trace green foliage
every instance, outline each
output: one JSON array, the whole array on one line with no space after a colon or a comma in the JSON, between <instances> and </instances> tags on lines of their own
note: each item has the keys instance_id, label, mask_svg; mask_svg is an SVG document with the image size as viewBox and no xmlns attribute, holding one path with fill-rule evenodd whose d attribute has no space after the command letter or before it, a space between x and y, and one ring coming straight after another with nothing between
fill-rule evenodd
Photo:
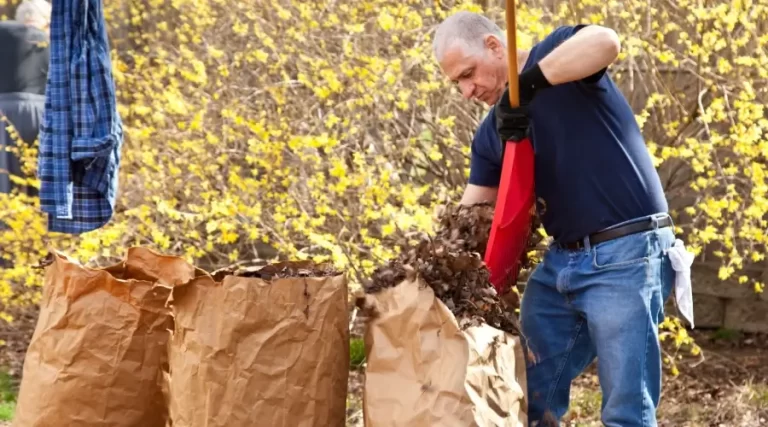
<instances>
[{"instance_id":1,"label":"green foliage","mask_svg":"<svg viewBox=\"0 0 768 427\"><path fill-rule=\"evenodd\" d=\"M365 362L366 357L364 340L359 338L354 338L350 340L350 365L352 369L357 369L363 366Z\"/></svg>"},{"instance_id":2,"label":"green foliage","mask_svg":"<svg viewBox=\"0 0 768 427\"><path fill-rule=\"evenodd\" d=\"M0 402L15 402L16 398L16 394L12 377L6 372L2 371L0 374Z\"/></svg>"},{"instance_id":3,"label":"green foliage","mask_svg":"<svg viewBox=\"0 0 768 427\"><path fill-rule=\"evenodd\" d=\"M16 400L16 393L13 381L10 375L3 370L0 374L0 421L12 421L15 412Z\"/></svg>"},{"instance_id":4,"label":"green foliage","mask_svg":"<svg viewBox=\"0 0 768 427\"><path fill-rule=\"evenodd\" d=\"M14 417L15 411L15 402L2 402L0 405L0 421L12 421Z\"/></svg>"},{"instance_id":5,"label":"green foliage","mask_svg":"<svg viewBox=\"0 0 768 427\"><path fill-rule=\"evenodd\" d=\"M742 339L742 333L738 331L732 329L726 328L719 328L713 335L714 340L719 340L731 342L737 342Z\"/></svg>"}]
</instances>

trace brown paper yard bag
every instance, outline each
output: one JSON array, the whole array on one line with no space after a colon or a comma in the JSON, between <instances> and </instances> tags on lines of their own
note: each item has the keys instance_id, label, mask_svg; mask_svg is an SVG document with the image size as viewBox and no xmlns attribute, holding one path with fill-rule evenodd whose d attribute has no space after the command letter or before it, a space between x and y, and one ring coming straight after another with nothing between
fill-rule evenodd
<instances>
[{"instance_id":1,"label":"brown paper yard bag","mask_svg":"<svg viewBox=\"0 0 768 427\"><path fill-rule=\"evenodd\" d=\"M364 418L366 427L448 427L527 426L527 412L525 365L520 339L487 325L475 326L462 330L454 316L441 300L435 297L433 290L418 279L404 281L396 286L365 296L367 308L372 308L372 315L366 326L365 340L367 353L364 392Z\"/></svg>"},{"instance_id":2,"label":"brown paper yard bag","mask_svg":"<svg viewBox=\"0 0 768 427\"><path fill-rule=\"evenodd\" d=\"M14 423L15 427L77 426L82 427L165 427L168 417L167 403L163 391L163 370L167 363L167 345L171 324L170 312L165 306L172 286L192 279L195 269L180 258L159 255L145 248L131 248L126 261L104 269L87 268L56 251L51 251L53 261L46 272L38 322L26 354Z\"/></svg>"},{"instance_id":3,"label":"brown paper yard bag","mask_svg":"<svg viewBox=\"0 0 768 427\"><path fill-rule=\"evenodd\" d=\"M225 276L220 283L209 277L202 277L174 290L171 305L176 320L170 347L171 415L174 427L341 427L345 426L348 371L349 367L349 340L347 298L347 277L341 273L328 277L298 277L269 279L254 277ZM285 263L262 268L258 274L268 276L286 267L303 268L307 263Z\"/></svg>"}]
</instances>

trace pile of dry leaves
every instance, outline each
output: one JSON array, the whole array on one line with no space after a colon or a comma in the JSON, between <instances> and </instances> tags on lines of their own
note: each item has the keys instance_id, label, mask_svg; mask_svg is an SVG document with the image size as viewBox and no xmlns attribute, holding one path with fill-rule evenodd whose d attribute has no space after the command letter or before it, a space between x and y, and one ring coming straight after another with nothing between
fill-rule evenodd
<instances>
[{"instance_id":1,"label":"pile of dry leaves","mask_svg":"<svg viewBox=\"0 0 768 427\"><path fill-rule=\"evenodd\" d=\"M482 261L493 218L493 206L485 203L470 206L459 205L445 208L440 214L438 231L434 237L424 234L406 236L399 244L400 256L375 270L372 281L365 285L365 293L374 294L382 289L395 286L409 277L419 277L434 290L435 294L452 312L463 327L484 323L510 333L519 334L518 320L514 312L515 307L502 302L489 280L489 273Z\"/></svg>"},{"instance_id":2,"label":"pile of dry leaves","mask_svg":"<svg viewBox=\"0 0 768 427\"><path fill-rule=\"evenodd\" d=\"M238 266L227 267L214 271L211 275L215 281L221 281L227 276L232 276L256 278L260 278L264 280L268 280L287 278L314 277L326 277L335 276L341 273L334 266L328 263L316 263L309 261L299 261L295 262L283 262L266 265Z\"/></svg>"}]
</instances>

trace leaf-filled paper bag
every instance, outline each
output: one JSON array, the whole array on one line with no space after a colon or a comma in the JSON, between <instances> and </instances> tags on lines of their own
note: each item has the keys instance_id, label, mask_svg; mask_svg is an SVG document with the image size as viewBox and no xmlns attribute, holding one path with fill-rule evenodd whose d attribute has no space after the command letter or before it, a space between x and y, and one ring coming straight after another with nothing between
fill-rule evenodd
<instances>
[{"instance_id":1,"label":"leaf-filled paper bag","mask_svg":"<svg viewBox=\"0 0 768 427\"><path fill-rule=\"evenodd\" d=\"M176 321L170 349L170 371L171 415L174 427L341 427L345 426L349 352L349 341L346 276L308 263L285 263L259 268L245 273L225 275L220 282L212 276L200 277L189 284L174 289L171 304Z\"/></svg>"},{"instance_id":2,"label":"leaf-filled paper bag","mask_svg":"<svg viewBox=\"0 0 768 427\"><path fill-rule=\"evenodd\" d=\"M365 342L367 355L364 390L364 415L366 427L491 427L527 427L527 404L524 392L526 388L524 357L519 337L482 323L462 329L454 316L442 301L435 297L434 291L418 279L407 279L393 287L386 288L365 296L365 309L370 315L366 328Z\"/></svg>"}]
</instances>

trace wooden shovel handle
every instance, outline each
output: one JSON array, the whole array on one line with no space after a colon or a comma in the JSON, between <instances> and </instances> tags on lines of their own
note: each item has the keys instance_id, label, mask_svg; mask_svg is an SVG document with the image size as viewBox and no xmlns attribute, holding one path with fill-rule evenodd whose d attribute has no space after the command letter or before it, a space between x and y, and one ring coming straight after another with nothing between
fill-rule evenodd
<instances>
[{"instance_id":1,"label":"wooden shovel handle","mask_svg":"<svg viewBox=\"0 0 768 427\"><path fill-rule=\"evenodd\" d=\"M508 73L509 95L510 104L513 108L519 106L519 84L517 56L516 35L515 0L506 0L506 16L507 38L508 58L509 68Z\"/></svg>"}]
</instances>

